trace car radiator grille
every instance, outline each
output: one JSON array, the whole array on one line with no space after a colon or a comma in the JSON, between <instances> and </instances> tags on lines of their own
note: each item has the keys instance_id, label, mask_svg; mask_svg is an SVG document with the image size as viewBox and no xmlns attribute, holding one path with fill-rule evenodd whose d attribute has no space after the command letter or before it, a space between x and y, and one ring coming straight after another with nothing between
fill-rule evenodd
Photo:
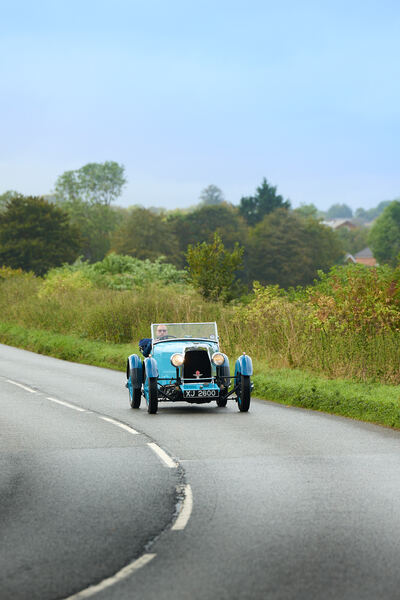
<instances>
[{"instance_id":1,"label":"car radiator grille","mask_svg":"<svg viewBox=\"0 0 400 600\"><path fill-rule=\"evenodd\" d=\"M204 380L205 379L210 381L212 376L210 359L207 351L201 350L186 351L183 372L183 377L185 380L189 379L195 381L199 379Z\"/></svg>"}]
</instances>

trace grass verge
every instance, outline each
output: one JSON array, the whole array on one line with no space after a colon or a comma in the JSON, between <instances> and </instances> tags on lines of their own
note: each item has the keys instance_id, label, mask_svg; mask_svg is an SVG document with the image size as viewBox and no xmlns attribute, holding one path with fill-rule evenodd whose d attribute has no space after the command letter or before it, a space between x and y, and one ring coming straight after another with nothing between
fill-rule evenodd
<instances>
[{"instance_id":1,"label":"grass verge","mask_svg":"<svg viewBox=\"0 0 400 600\"><path fill-rule=\"evenodd\" d=\"M398 386L375 383L360 383L349 380L326 379L304 371L292 369L269 369L264 365L256 362L254 380L254 395L260 398L280 403L339 415L395 428L400 428L400 392ZM127 356L136 350L137 344L111 344L86 340L75 336L52 333L37 329L27 329L21 326L0 322L0 342L28 350L66 360L124 371Z\"/></svg>"},{"instance_id":2,"label":"grass verge","mask_svg":"<svg viewBox=\"0 0 400 600\"><path fill-rule=\"evenodd\" d=\"M280 403L339 415L359 420L396 428L400 428L400 392L398 386L375 383L359 383L351 380L327 379L300 370L282 369L265 369L261 372L256 368L254 378L254 396Z\"/></svg>"},{"instance_id":3,"label":"grass verge","mask_svg":"<svg viewBox=\"0 0 400 600\"><path fill-rule=\"evenodd\" d=\"M125 371L126 359L134 350L132 344L110 344L92 341L70 335L59 334L37 329L28 329L18 325L0 322L0 342L42 354L70 361L118 370Z\"/></svg>"}]
</instances>

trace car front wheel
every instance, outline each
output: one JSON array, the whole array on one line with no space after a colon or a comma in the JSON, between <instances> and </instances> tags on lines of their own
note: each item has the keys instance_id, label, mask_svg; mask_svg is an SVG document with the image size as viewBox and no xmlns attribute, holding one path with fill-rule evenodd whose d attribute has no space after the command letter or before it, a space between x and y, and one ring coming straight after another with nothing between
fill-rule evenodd
<instances>
[{"instance_id":1,"label":"car front wheel","mask_svg":"<svg viewBox=\"0 0 400 600\"><path fill-rule=\"evenodd\" d=\"M133 388L131 392L131 388L129 391L130 403L130 405L132 409L137 409L140 407L141 401L141 389L139 388Z\"/></svg>"},{"instance_id":2,"label":"car front wheel","mask_svg":"<svg viewBox=\"0 0 400 600\"><path fill-rule=\"evenodd\" d=\"M157 413L158 405L158 395L157 378L152 377L148 379L148 399L147 401L148 413L153 414Z\"/></svg>"}]
</instances>

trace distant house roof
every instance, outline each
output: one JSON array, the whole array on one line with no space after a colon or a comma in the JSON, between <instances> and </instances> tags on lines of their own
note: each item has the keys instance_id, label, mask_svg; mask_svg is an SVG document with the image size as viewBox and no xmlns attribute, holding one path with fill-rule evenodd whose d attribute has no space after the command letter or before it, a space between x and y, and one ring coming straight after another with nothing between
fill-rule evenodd
<instances>
[{"instance_id":1,"label":"distant house roof","mask_svg":"<svg viewBox=\"0 0 400 600\"><path fill-rule=\"evenodd\" d=\"M328 220L322 221L322 224L327 226L335 230L336 229L344 227L350 229L354 229L357 227L356 226L351 220L347 219L330 219L332 220Z\"/></svg>"},{"instance_id":2,"label":"distant house roof","mask_svg":"<svg viewBox=\"0 0 400 600\"><path fill-rule=\"evenodd\" d=\"M370 248L368 247L366 247L354 255L355 258L373 258L373 254Z\"/></svg>"},{"instance_id":3,"label":"distant house roof","mask_svg":"<svg viewBox=\"0 0 400 600\"><path fill-rule=\"evenodd\" d=\"M351 262L359 264L363 264L367 266L376 266L377 262L373 255L372 250L368 247L367 247L355 254L354 256L350 254L346 254L345 258L345 262Z\"/></svg>"}]
</instances>

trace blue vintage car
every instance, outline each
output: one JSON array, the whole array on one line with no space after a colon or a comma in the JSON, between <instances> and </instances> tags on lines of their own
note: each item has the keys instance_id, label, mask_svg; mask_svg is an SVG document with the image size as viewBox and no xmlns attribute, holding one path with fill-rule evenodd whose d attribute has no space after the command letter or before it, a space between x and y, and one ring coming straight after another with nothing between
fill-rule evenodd
<instances>
[{"instance_id":1,"label":"blue vintage car","mask_svg":"<svg viewBox=\"0 0 400 600\"><path fill-rule=\"evenodd\" d=\"M165 401L172 402L182 401L199 404L216 401L218 407L225 407L228 399L236 400L240 412L248 412L250 405L252 384L250 378L253 372L251 358L244 353L236 361L234 375L231 377L228 357L220 351L216 322L202 323L160 323L151 325L151 337L140 341L140 347L145 358L142 360L136 353L128 357L126 374L131 408L140 408L142 394L146 400L148 412L154 415L157 411L159 402Z\"/></svg>"}]
</instances>

